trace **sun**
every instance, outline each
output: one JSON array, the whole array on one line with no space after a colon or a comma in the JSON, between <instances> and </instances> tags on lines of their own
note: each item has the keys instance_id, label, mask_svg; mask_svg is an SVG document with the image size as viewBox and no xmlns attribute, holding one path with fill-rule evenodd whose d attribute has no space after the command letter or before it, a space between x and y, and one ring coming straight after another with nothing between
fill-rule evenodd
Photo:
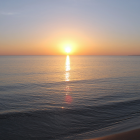
<instances>
[{"instance_id":1,"label":"sun","mask_svg":"<svg viewBox=\"0 0 140 140\"><path fill-rule=\"evenodd\" d=\"M71 47L72 46L69 45L65 46L65 51L66 53L70 53L71 51Z\"/></svg>"}]
</instances>

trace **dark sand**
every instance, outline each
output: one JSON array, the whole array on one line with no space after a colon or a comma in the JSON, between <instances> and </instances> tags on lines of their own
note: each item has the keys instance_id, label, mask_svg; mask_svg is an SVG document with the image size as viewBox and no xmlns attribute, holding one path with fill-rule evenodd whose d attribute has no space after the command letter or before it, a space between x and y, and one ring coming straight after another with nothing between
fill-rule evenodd
<instances>
[{"instance_id":1,"label":"dark sand","mask_svg":"<svg viewBox=\"0 0 140 140\"><path fill-rule=\"evenodd\" d=\"M138 129L130 131L117 134L112 135L99 138L91 139L89 140L140 140L140 129Z\"/></svg>"}]
</instances>

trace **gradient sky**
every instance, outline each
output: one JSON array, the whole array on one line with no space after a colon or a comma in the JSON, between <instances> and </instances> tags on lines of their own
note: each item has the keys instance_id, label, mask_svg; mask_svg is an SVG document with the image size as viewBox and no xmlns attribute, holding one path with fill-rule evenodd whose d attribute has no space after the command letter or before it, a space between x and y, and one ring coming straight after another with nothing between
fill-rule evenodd
<instances>
[{"instance_id":1,"label":"gradient sky","mask_svg":"<svg viewBox=\"0 0 140 140\"><path fill-rule=\"evenodd\" d=\"M140 0L0 0L0 55L65 55L64 48L67 45L71 45L72 47L71 55L140 55Z\"/></svg>"}]
</instances>

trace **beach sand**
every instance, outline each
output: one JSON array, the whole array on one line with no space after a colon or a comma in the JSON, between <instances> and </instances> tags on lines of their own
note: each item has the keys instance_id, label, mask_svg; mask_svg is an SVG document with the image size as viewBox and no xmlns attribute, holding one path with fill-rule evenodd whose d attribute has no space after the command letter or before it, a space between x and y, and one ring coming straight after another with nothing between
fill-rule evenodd
<instances>
[{"instance_id":1,"label":"beach sand","mask_svg":"<svg viewBox=\"0 0 140 140\"><path fill-rule=\"evenodd\" d=\"M89 140L140 140L140 129L135 129L137 130L132 130L130 131L117 134L112 135L99 138L91 139Z\"/></svg>"}]
</instances>

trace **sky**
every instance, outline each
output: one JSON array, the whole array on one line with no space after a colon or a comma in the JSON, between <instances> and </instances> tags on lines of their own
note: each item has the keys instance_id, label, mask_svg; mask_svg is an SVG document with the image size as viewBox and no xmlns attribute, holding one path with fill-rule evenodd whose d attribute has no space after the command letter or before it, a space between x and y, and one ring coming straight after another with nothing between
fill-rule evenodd
<instances>
[{"instance_id":1,"label":"sky","mask_svg":"<svg viewBox=\"0 0 140 140\"><path fill-rule=\"evenodd\" d=\"M65 48L67 46L71 47L70 55L140 55L140 0L4 0L0 0L0 55L66 55Z\"/></svg>"}]
</instances>

